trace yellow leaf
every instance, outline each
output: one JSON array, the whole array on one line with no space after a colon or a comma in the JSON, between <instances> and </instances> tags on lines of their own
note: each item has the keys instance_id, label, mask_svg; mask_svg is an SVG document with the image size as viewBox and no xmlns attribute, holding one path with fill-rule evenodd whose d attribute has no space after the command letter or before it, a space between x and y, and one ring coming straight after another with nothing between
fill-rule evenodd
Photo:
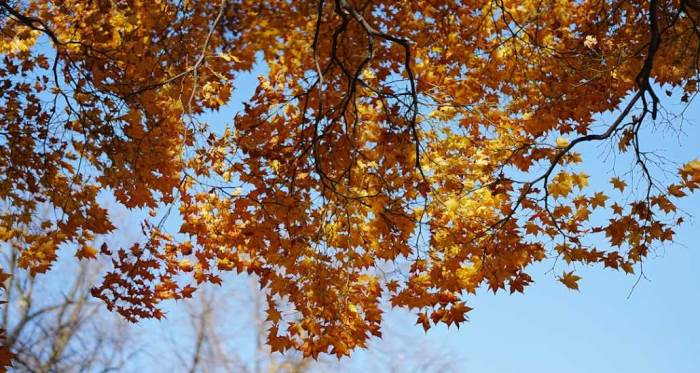
<instances>
[{"instance_id":1,"label":"yellow leaf","mask_svg":"<svg viewBox=\"0 0 700 373\"><path fill-rule=\"evenodd\" d=\"M444 202L446 208L449 212L453 213L458 209L460 204L458 199L454 197L450 197L449 199Z\"/></svg>"},{"instance_id":2,"label":"yellow leaf","mask_svg":"<svg viewBox=\"0 0 700 373\"><path fill-rule=\"evenodd\" d=\"M97 249L89 245L84 245L76 252L75 256L80 259L92 259L96 258L98 251Z\"/></svg>"},{"instance_id":3,"label":"yellow leaf","mask_svg":"<svg viewBox=\"0 0 700 373\"><path fill-rule=\"evenodd\" d=\"M564 172L560 172L548 186L548 190L551 195L555 198L562 197L566 197L571 191L573 187L573 179L570 173Z\"/></svg>"}]
</instances>

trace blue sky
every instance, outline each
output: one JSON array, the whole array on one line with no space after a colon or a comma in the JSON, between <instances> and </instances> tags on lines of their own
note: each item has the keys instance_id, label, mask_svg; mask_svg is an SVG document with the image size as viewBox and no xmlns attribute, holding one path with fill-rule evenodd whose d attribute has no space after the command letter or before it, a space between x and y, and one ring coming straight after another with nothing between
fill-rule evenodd
<instances>
[{"instance_id":1,"label":"blue sky","mask_svg":"<svg viewBox=\"0 0 700 373\"><path fill-rule=\"evenodd\" d=\"M643 263L647 279L642 279L629 295L638 277L598 268L578 268L577 273L583 276L578 293L567 289L555 280L562 267L550 274L551 261L536 265L529 272L536 282L522 294L509 295L504 292L494 295L484 289L467 301L475 308L470 314L470 321L459 328L438 326L425 333L415 322L415 317L398 309L389 313L384 340L373 340L368 351L360 351L327 369L350 372L383 371L394 366L400 373L403 361L420 361L423 357L449 359L454 372L582 372L615 373L620 372L651 373L661 372L696 373L700 364L700 322L698 318L700 303L700 194L684 199L681 208L697 218L677 228L676 242L660 248ZM128 366L128 371L174 371L170 362L175 358L170 353L173 343L185 346L190 342L187 329L181 318L185 303L169 303L170 318L162 321L145 321L132 327L132 332L140 337L139 343L153 351L150 355L138 355ZM246 284L240 279L220 295L226 300L222 323L223 335L230 337L228 347L245 358L251 356L254 345L250 324L251 300L235 288ZM686 112L683 136L661 131L646 134L644 143L646 147L681 163L700 156L700 108L697 103ZM250 96L257 83L256 75L265 72L259 66L253 73L242 75L236 82L235 99L225 110L203 117L213 124L231 123L235 112L241 109L243 100ZM584 170L593 177L592 183L602 185L612 174L613 164L609 158L587 163ZM581 151L588 159L604 153L604 149L589 145ZM664 98L664 104L671 110L677 109L678 93L670 99ZM600 117L603 123L613 115L609 114Z\"/></svg>"},{"instance_id":2,"label":"blue sky","mask_svg":"<svg viewBox=\"0 0 700 373\"><path fill-rule=\"evenodd\" d=\"M402 354L426 353L428 357L439 355L452 360L451 366L455 372L636 372L664 372L693 373L700 367L700 321L697 316L700 303L700 261L698 221L690 218L687 224L677 228L676 242L661 247L644 262L645 278L634 288L637 277L598 267L576 269L581 276L580 291L569 291L555 279L565 267L560 266L550 273L552 262L535 265L529 272L536 281L524 294L509 295L504 292L494 295L484 289L468 301L475 309L470 314L470 322L463 324L460 329L438 326L426 333L418 326L414 326L415 317L403 311L389 312L385 341L373 340L368 351L358 351L350 359L344 358L332 370L352 372L385 370L392 365L401 371ZM661 130L646 134L645 147L680 163L700 156L700 107L691 105L683 125L684 135ZM211 123L231 123L234 113L241 108L242 99L249 96L257 83L254 75L265 72L258 68L254 73L245 75L236 80L237 98L226 109L205 117ZM629 164L602 157L586 164L582 169L592 176L592 184L604 185L614 172L625 172ZM235 325L237 337L246 334L246 322L244 317L250 305L245 302L234 302L226 312L228 325ZM177 317L179 304L172 306L172 319L160 322L146 322L135 327L138 332L147 332L153 328L169 331L175 338L179 335ZM689 214L700 218L700 196L696 195L685 199L681 206ZM606 153L599 145L587 145L581 151L589 160ZM679 94L674 94L670 99L664 98L664 105L671 111L678 109ZM236 342L235 349L244 356L251 353L252 345ZM614 113L600 116L601 123L608 121ZM411 347L394 352L403 342ZM142 363L133 362L136 369ZM668 166L671 172L676 166ZM139 360L146 364L149 359Z\"/></svg>"}]
</instances>

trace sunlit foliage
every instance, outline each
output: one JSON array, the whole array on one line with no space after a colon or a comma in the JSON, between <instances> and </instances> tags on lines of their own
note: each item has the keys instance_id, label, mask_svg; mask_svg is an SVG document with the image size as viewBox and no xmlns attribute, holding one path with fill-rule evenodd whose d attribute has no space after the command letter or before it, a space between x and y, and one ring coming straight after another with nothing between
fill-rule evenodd
<instances>
[{"instance_id":1,"label":"sunlit foliage","mask_svg":"<svg viewBox=\"0 0 700 373\"><path fill-rule=\"evenodd\" d=\"M254 273L268 292L269 344L277 351L296 349L313 358L324 352L344 356L381 333L382 298L394 306L412 309L425 330L437 323L460 324L470 309L466 299L480 288L521 292L532 282L527 266L551 258L566 264L598 265L633 273L655 244L673 239L677 200L700 187L700 161L685 159L673 178L657 178L643 147L643 129L662 119L659 96L666 89L682 92L676 99L688 103L697 91L700 19L697 0L543 0L401 1L369 0L300 1L34 0L0 3L0 238L20 254L19 264L35 275L49 270L59 249L74 250L79 259L111 258L114 267L92 293L129 320L162 316L160 301L189 297L202 282L220 283L222 272ZM149 212L140 243L128 248L88 245L116 228L97 196L105 190L124 206ZM587 142L604 142L635 160L630 172L612 178L610 186L591 187L580 146ZM204 123L200 116L236 100L234 78L258 63L268 68L243 111L226 123ZM578 290L580 277L569 266L558 278L567 287ZM179 233L164 229L169 218L179 222ZM617 115L607 122L595 119L608 110ZM606 244L593 246L586 237L600 236Z\"/></svg>"}]
</instances>

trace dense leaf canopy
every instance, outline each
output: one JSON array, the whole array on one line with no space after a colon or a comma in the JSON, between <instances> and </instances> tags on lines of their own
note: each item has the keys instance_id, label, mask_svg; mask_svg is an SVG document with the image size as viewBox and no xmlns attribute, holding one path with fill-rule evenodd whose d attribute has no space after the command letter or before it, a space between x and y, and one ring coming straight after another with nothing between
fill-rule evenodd
<instances>
[{"instance_id":1,"label":"dense leaf canopy","mask_svg":"<svg viewBox=\"0 0 700 373\"><path fill-rule=\"evenodd\" d=\"M421 1L351 0L288 1L203 0L0 1L0 240L19 254L18 264L35 274L49 270L59 250L74 250L79 259L110 258L113 266L92 294L132 321L161 316L160 301L188 297L204 282L219 283L224 272L255 274L268 293L269 344L276 350L297 349L314 358L321 353L346 355L380 332L384 302L413 310L426 330L435 323L458 324L466 319L468 295L480 288L522 292L533 280L526 270L535 262L557 258L566 267L558 280L576 290L580 278L569 264L594 264L633 273L655 244L673 239L677 200L700 186L700 160L678 160L673 177L658 177L642 141L649 126L677 129L682 114L663 111L658 97L665 89L680 93L676 100L688 103L697 91L700 44L700 3L696 0L443 0ZM122 206L147 211L141 242L129 248L92 247L115 228L100 193L112 194ZM611 186L591 187L580 147L585 142L607 143L612 151L633 160L628 172L610 180ZM266 69L246 107L227 123L205 123L202 114L221 109L237 98L233 79L257 65ZM609 120L599 120L605 111L614 111Z\"/></svg>"}]
</instances>

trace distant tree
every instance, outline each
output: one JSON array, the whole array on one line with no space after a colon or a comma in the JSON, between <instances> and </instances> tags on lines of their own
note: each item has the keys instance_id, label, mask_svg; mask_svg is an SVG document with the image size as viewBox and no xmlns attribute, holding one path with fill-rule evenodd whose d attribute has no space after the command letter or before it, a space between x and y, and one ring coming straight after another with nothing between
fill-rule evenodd
<instances>
[{"instance_id":1,"label":"distant tree","mask_svg":"<svg viewBox=\"0 0 700 373\"><path fill-rule=\"evenodd\" d=\"M673 112L661 106L662 91L689 105L699 89L700 3L696 0L490 0L458 1L320 0L316 1L20 0L0 2L0 239L17 254L17 264L32 275L46 272L56 262L58 248L72 248L80 258L109 258L114 266L91 293L131 321L163 317L162 300L188 298L204 283L220 284L223 272L252 273L269 292L267 342L274 351L296 350L311 358L326 353L344 357L381 333L385 298L394 306L412 310L423 328L463 323L470 309L466 298L480 288L522 293L531 282L530 265L548 259L558 263L558 280L572 290L580 287L575 265L596 265L641 275L641 263L657 245L673 240L675 227L684 220L676 204L700 186L700 159L663 159L644 147L644 139L656 129L680 131L685 108ZM148 212L140 242L129 247L91 246L90 242L114 230L114 220L98 200L99 192L112 193L120 205ZM233 78L257 65L266 67L254 93L231 123L206 123L202 118L236 100ZM603 185L589 181L604 174L588 167L580 150L585 143L603 143L630 165ZM36 212L45 207L55 212L47 217ZM601 120L600 114L612 111L611 119ZM65 276L80 278L80 270Z\"/></svg>"},{"instance_id":2,"label":"distant tree","mask_svg":"<svg viewBox=\"0 0 700 373\"><path fill-rule=\"evenodd\" d=\"M1 312L0 327L6 330L5 346L14 354L13 371L38 373L67 372L117 372L121 370L130 354L136 353L131 347L126 322L106 312L101 304L91 297L89 289L96 279L99 267L97 263L81 262L62 272L42 277L29 276L26 271L20 271L16 264L17 256L16 251L5 251L0 267L8 269L4 296L7 303ZM60 277L65 273L76 274L67 278Z\"/></svg>"},{"instance_id":3,"label":"distant tree","mask_svg":"<svg viewBox=\"0 0 700 373\"><path fill-rule=\"evenodd\" d=\"M302 373L359 372L368 367L378 372L435 373L457 372L459 356L444 346L430 346L422 345L390 325L378 348L369 351L367 357L358 362L347 358L339 360L324 356L318 360L303 357L299 352L273 353L266 343L267 330L272 324L266 317L266 296L257 286L257 281L251 280L246 284L226 285L222 288L206 288L198 292L181 307L184 311L169 316L167 321L160 326L160 331L148 335L150 340L167 341L170 347L153 354L153 366L159 365L162 371L174 370L195 373L236 372L247 373ZM173 365L163 364L162 354L173 357L168 359Z\"/></svg>"},{"instance_id":4,"label":"distant tree","mask_svg":"<svg viewBox=\"0 0 700 373\"><path fill-rule=\"evenodd\" d=\"M186 300L182 310L171 316L151 338L159 340L169 341L170 348L164 350L168 355L176 357L172 360L176 365L174 369L193 373L198 372L285 373L300 373L311 372L312 359L305 359L298 353L272 354L265 342L267 335L266 330L271 324L265 320L265 297L252 282L248 284L225 285L225 288L209 288L200 290L190 299ZM317 361L314 365L323 364ZM172 328L177 324L180 328Z\"/></svg>"}]
</instances>

